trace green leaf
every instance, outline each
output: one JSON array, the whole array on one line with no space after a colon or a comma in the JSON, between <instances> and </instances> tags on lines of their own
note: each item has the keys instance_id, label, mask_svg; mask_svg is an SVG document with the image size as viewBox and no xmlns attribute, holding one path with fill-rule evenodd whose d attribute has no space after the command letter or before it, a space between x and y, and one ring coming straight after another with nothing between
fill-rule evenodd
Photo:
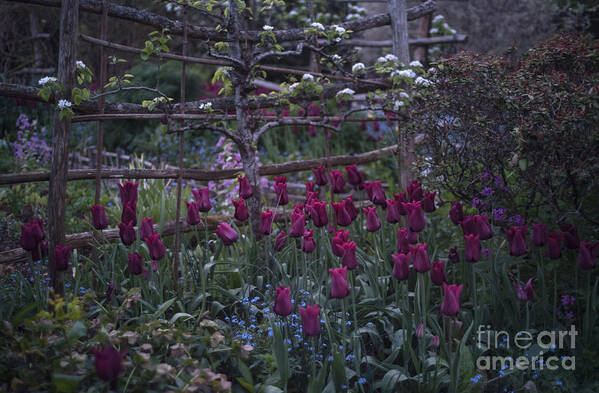
<instances>
[{"instance_id":1,"label":"green leaf","mask_svg":"<svg viewBox=\"0 0 599 393\"><path fill-rule=\"evenodd\" d=\"M194 317L190 314L182 312L178 313L177 313L169 320L170 324L174 324L178 319L183 318L187 318L184 320L187 320L191 318L193 318Z\"/></svg>"},{"instance_id":2,"label":"green leaf","mask_svg":"<svg viewBox=\"0 0 599 393\"><path fill-rule=\"evenodd\" d=\"M288 352L287 347L284 342L280 329L281 327L273 326L273 352L277 364L277 368L280 378L282 384L286 387L288 379L288 371L289 367L288 360Z\"/></svg>"},{"instance_id":3,"label":"green leaf","mask_svg":"<svg viewBox=\"0 0 599 393\"><path fill-rule=\"evenodd\" d=\"M346 381L345 368L343 355L339 351L335 349L333 353L333 359L331 371L333 380L337 391L342 391L341 385L347 384Z\"/></svg>"},{"instance_id":4,"label":"green leaf","mask_svg":"<svg viewBox=\"0 0 599 393\"><path fill-rule=\"evenodd\" d=\"M156 319L163 315L174 302L176 301L177 297L173 297L160 305L157 309L153 316Z\"/></svg>"},{"instance_id":5,"label":"green leaf","mask_svg":"<svg viewBox=\"0 0 599 393\"><path fill-rule=\"evenodd\" d=\"M71 328L67 333L67 338L72 339L78 339L85 336L87 333L87 328L83 322L79 321L76 321Z\"/></svg>"},{"instance_id":6,"label":"green leaf","mask_svg":"<svg viewBox=\"0 0 599 393\"><path fill-rule=\"evenodd\" d=\"M68 393L76 391L79 382L84 379L84 376L68 375L67 374L53 373L52 376L52 381L55 388L58 392Z\"/></svg>"}]
</instances>

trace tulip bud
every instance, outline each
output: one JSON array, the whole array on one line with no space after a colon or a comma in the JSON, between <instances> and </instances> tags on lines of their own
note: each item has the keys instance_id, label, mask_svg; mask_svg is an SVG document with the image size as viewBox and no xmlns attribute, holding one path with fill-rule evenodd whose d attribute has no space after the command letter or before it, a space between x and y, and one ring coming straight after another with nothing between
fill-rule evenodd
<instances>
[{"instance_id":1,"label":"tulip bud","mask_svg":"<svg viewBox=\"0 0 599 393\"><path fill-rule=\"evenodd\" d=\"M335 256L342 257L344 252L342 246L342 244L349 241L349 230L343 231L345 230L334 230L334 236L331 240L332 251Z\"/></svg>"},{"instance_id":2,"label":"tulip bud","mask_svg":"<svg viewBox=\"0 0 599 393\"><path fill-rule=\"evenodd\" d=\"M413 232L420 232L424 229L426 222L423 212L421 208L421 204L420 200L415 202L407 203L400 203L407 212L407 218L408 228Z\"/></svg>"},{"instance_id":3,"label":"tulip bud","mask_svg":"<svg viewBox=\"0 0 599 393\"><path fill-rule=\"evenodd\" d=\"M566 248L571 249L578 249L580 244L579 236L578 235L577 228L572 225L564 222L561 226L562 232L563 237Z\"/></svg>"},{"instance_id":4,"label":"tulip bud","mask_svg":"<svg viewBox=\"0 0 599 393\"><path fill-rule=\"evenodd\" d=\"M386 205L387 209L386 214L386 218L387 222L391 224L400 222L401 216L399 212L399 206L400 202L394 199L392 200L386 200Z\"/></svg>"},{"instance_id":5,"label":"tulip bud","mask_svg":"<svg viewBox=\"0 0 599 393\"><path fill-rule=\"evenodd\" d=\"M319 200L315 200L309 205L307 205L307 208L313 223L317 227L322 227L328 225L328 218L326 210L326 206L325 202L317 201Z\"/></svg>"},{"instance_id":6,"label":"tulip bud","mask_svg":"<svg viewBox=\"0 0 599 393\"><path fill-rule=\"evenodd\" d=\"M191 202L185 201L185 203L187 207L187 216L186 220L189 225L193 226L198 224L202 221L201 220L197 203L195 202Z\"/></svg>"},{"instance_id":7,"label":"tulip bud","mask_svg":"<svg viewBox=\"0 0 599 393\"><path fill-rule=\"evenodd\" d=\"M370 201L377 205L386 206L386 197L382 185L381 181L377 180L364 183L364 187L367 193L368 197Z\"/></svg>"},{"instance_id":8,"label":"tulip bud","mask_svg":"<svg viewBox=\"0 0 599 393\"><path fill-rule=\"evenodd\" d=\"M287 183L285 182L278 182L273 185L276 195L276 202L275 200L276 205L283 206L287 205L289 201L288 196L287 187Z\"/></svg>"},{"instance_id":9,"label":"tulip bud","mask_svg":"<svg viewBox=\"0 0 599 393\"><path fill-rule=\"evenodd\" d=\"M238 240L238 234L236 230L231 227L228 223L222 221L217 227L215 231L216 235L222 240L225 246L229 246Z\"/></svg>"},{"instance_id":10,"label":"tulip bud","mask_svg":"<svg viewBox=\"0 0 599 393\"><path fill-rule=\"evenodd\" d=\"M98 230L102 230L108 227L109 223L105 211L105 207L102 205L94 205L90 208L92 216L92 224L94 228Z\"/></svg>"},{"instance_id":11,"label":"tulip bud","mask_svg":"<svg viewBox=\"0 0 599 393\"><path fill-rule=\"evenodd\" d=\"M166 253L166 249L158 233L154 233L147 236L144 240L147 245L149 250L150 258L155 261L162 259Z\"/></svg>"},{"instance_id":12,"label":"tulip bud","mask_svg":"<svg viewBox=\"0 0 599 393\"><path fill-rule=\"evenodd\" d=\"M439 346L440 340L438 335L435 335L431 337L430 346L433 348L438 348Z\"/></svg>"},{"instance_id":13,"label":"tulip bud","mask_svg":"<svg viewBox=\"0 0 599 393\"><path fill-rule=\"evenodd\" d=\"M475 234L479 235L481 241L490 239L494 235L488 221L486 213L485 215L474 215L465 217L463 221L460 224L462 228L464 235L469 234Z\"/></svg>"},{"instance_id":14,"label":"tulip bud","mask_svg":"<svg viewBox=\"0 0 599 393\"><path fill-rule=\"evenodd\" d=\"M331 180L331 188L333 193L342 193L344 192L345 182L343 172L337 169L336 169L329 171L329 176Z\"/></svg>"},{"instance_id":15,"label":"tulip bud","mask_svg":"<svg viewBox=\"0 0 599 393\"><path fill-rule=\"evenodd\" d=\"M347 175L348 181L351 185L356 186L362 183L362 178L358 169L357 166L352 164L352 165L345 166L345 168Z\"/></svg>"},{"instance_id":16,"label":"tulip bud","mask_svg":"<svg viewBox=\"0 0 599 393\"><path fill-rule=\"evenodd\" d=\"M260 231L263 235L267 235L271 233L272 229L272 224L274 220L274 212L271 211L267 208L266 212L261 212L261 224Z\"/></svg>"},{"instance_id":17,"label":"tulip bud","mask_svg":"<svg viewBox=\"0 0 599 393\"><path fill-rule=\"evenodd\" d=\"M289 229L289 236L296 238L303 236L305 231L306 224L306 220L305 216L302 212L294 210L291 214L291 225Z\"/></svg>"},{"instance_id":18,"label":"tulip bud","mask_svg":"<svg viewBox=\"0 0 599 393\"><path fill-rule=\"evenodd\" d=\"M134 200L133 201L129 201L124 203L122 212L121 221L121 222L125 223L126 222L130 222L134 225L138 224L137 223L136 208L137 202L138 201Z\"/></svg>"},{"instance_id":19,"label":"tulip bud","mask_svg":"<svg viewBox=\"0 0 599 393\"><path fill-rule=\"evenodd\" d=\"M70 254L73 248L72 246L68 246L56 245L54 253L54 266L57 271L62 271L67 270L69 262Z\"/></svg>"},{"instance_id":20,"label":"tulip bud","mask_svg":"<svg viewBox=\"0 0 599 393\"><path fill-rule=\"evenodd\" d=\"M349 295L349 290L347 280L347 267L341 267L343 268L330 269L328 270L331 277L331 298L343 298Z\"/></svg>"},{"instance_id":21,"label":"tulip bud","mask_svg":"<svg viewBox=\"0 0 599 393\"><path fill-rule=\"evenodd\" d=\"M376 206L372 206L374 207L367 207L362 209L363 211L366 215L366 230L370 232L373 232L378 231L381 226L381 224L376 213Z\"/></svg>"},{"instance_id":22,"label":"tulip bud","mask_svg":"<svg viewBox=\"0 0 599 393\"><path fill-rule=\"evenodd\" d=\"M302 251L306 253L312 253L316 248L316 244L313 238L313 235L314 229L307 231L304 232L302 242Z\"/></svg>"},{"instance_id":23,"label":"tulip bud","mask_svg":"<svg viewBox=\"0 0 599 393\"><path fill-rule=\"evenodd\" d=\"M210 192L208 186L203 188L193 189L192 194L194 195L198 208L199 212L207 212L212 208L212 204L210 200Z\"/></svg>"},{"instance_id":24,"label":"tulip bud","mask_svg":"<svg viewBox=\"0 0 599 393\"><path fill-rule=\"evenodd\" d=\"M464 219L463 206L460 202L456 201L452 201L450 209L449 214L451 220L455 225L459 225Z\"/></svg>"},{"instance_id":25,"label":"tulip bud","mask_svg":"<svg viewBox=\"0 0 599 393\"><path fill-rule=\"evenodd\" d=\"M518 284L514 284L514 288L519 299L523 302L528 302L533 300L534 298L534 294L533 290L532 285L533 278L530 278L525 285Z\"/></svg>"},{"instance_id":26,"label":"tulip bud","mask_svg":"<svg viewBox=\"0 0 599 393\"><path fill-rule=\"evenodd\" d=\"M547 241L547 228L546 224L542 223L533 223L532 241L535 246L539 247L545 245Z\"/></svg>"},{"instance_id":27,"label":"tulip bud","mask_svg":"<svg viewBox=\"0 0 599 393\"><path fill-rule=\"evenodd\" d=\"M442 285L442 283L446 282L446 277L444 267L444 262L440 261L437 261L433 262L433 267L430 273L430 277L433 284L438 285Z\"/></svg>"},{"instance_id":28,"label":"tulip bud","mask_svg":"<svg viewBox=\"0 0 599 393\"><path fill-rule=\"evenodd\" d=\"M419 233L417 232L412 232L412 231L408 229L408 234L407 239L410 245L411 244L417 244L419 239Z\"/></svg>"},{"instance_id":29,"label":"tulip bud","mask_svg":"<svg viewBox=\"0 0 599 393\"><path fill-rule=\"evenodd\" d=\"M419 323L419 324L415 331L415 335L417 338L421 338L424 337L424 328L423 323Z\"/></svg>"},{"instance_id":30,"label":"tulip bud","mask_svg":"<svg viewBox=\"0 0 599 393\"><path fill-rule=\"evenodd\" d=\"M137 253L133 253L128 255L128 269L130 274L137 275L141 274L143 270L143 266L142 259L141 255Z\"/></svg>"},{"instance_id":31,"label":"tulip bud","mask_svg":"<svg viewBox=\"0 0 599 393\"><path fill-rule=\"evenodd\" d=\"M247 176L242 176L244 177L238 177L239 189L239 196L244 199L250 198L253 194L253 192L252 187L247 178Z\"/></svg>"},{"instance_id":32,"label":"tulip bud","mask_svg":"<svg viewBox=\"0 0 599 393\"><path fill-rule=\"evenodd\" d=\"M596 265L596 258L599 251L599 243L595 243L594 245L590 242L585 241L581 241L579 249L578 263L579 267L584 270L588 270L593 269Z\"/></svg>"},{"instance_id":33,"label":"tulip bud","mask_svg":"<svg viewBox=\"0 0 599 393\"><path fill-rule=\"evenodd\" d=\"M326 175L326 169L324 166L320 166L316 168L312 168L312 172L314 173L315 177L315 183L320 186L326 185L328 182Z\"/></svg>"},{"instance_id":34,"label":"tulip bud","mask_svg":"<svg viewBox=\"0 0 599 393\"><path fill-rule=\"evenodd\" d=\"M408 280L409 276L409 267L411 256L410 252L406 254L392 254L392 258L394 262L392 273L393 277L400 281Z\"/></svg>"},{"instance_id":35,"label":"tulip bud","mask_svg":"<svg viewBox=\"0 0 599 393\"><path fill-rule=\"evenodd\" d=\"M282 229L276 237L275 240L274 248L276 252L277 252L281 251L284 247L287 240L287 234Z\"/></svg>"},{"instance_id":36,"label":"tulip bud","mask_svg":"<svg viewBox=\"0 0 599 393\"><path fill-rule=\"evenodd\" d=\"M127 180L124 185L118 184L120 194L121 204L124 206L127 202L131 202L133 201L137 203L138 199L138 187L139 183L133 183Z\"/></svg>"},{"instance_id":37,"label":"tulip bud","mask_svg":"<svg viewBox=\"0 0 599 393\"><path fill-rule=\"evenodd\" d=\"M276 288L275 302L273 310L277 315L284 317L290 315L293 309L293 306L290 300L290 287L280 286Z\"/></svg>"},{"instance_id":38,"label":"tulip bud","mask_svg":"<svg viewBox=\"0 0 599 393\"><path fill-rule=\"evenodd\" d=\"M406 216L407 212L404 206L404 203L407 203L406 192L402 192L398 194L393 194L395 200L399 202L397 206L398 211L401 216Z\"/></svg>"},{"instance_id":39,"label":"tulip bud","mask_svg":"<svg viewBox=\"0 0 599 393\"><path fill-rule=\"evenodd\" d=\"M410 243L408 239L408 230L405 228L400 228L402 227L398 228L398 233L397 252L400 253L406 254L410 251L409 247Z\"/></svg>"},{"instance_id":40,"label":"tulip bud","mask_svg":"<svg viewBox=\"0 0 599 393\"><path fill-rule=\"evenodd\" d=\"M341 244L341 248L343 253L341 262L342 266L347 267L348 270L352 270L358 267L358 262L356 256L356 243L352 241L348 241Z\"/></svg>"},{"instance_id":41,"label":"tulip bud","mask_svg":"<svg viewBox=\"0 0 599 393\"><path fill-rule=\"evenodd\" d=\"M302 323L303 331L306 336L317 336L320 332L320 316L319 318L320 311L320 307L317 305L307 305L305 308L300 306L299 309L302 319Z\"/></svg>"},{"instance_id":42,"label":"tulip bud","mask_svg":"<svg viewBox=\"0 0 599 393\"><path fill-rule=\"evenodd\" d=\"M352 196L350 195L344 200L345 208L351 219L351 221L355 220L359 214L359 212L354 205Z\"/></svg>"},{"instance_id":43,"label":"tulip bud","mask_svg":"<svg viewBox=\"0 0 599 393\"><path fill-rule=\"evenodd\" d=\"M235 209L234 218L242 222L247 220L249 216L249 213L243 197L239 197L239 199L237 200L232 200Z\"/></svg>"},{"instance_id":44,"label":"tulip bud","mask_svg":"<svg viewBox=\"0 0 599 393\"><path fill-rule=\"evenodd\" d=\"M563 233L552 232L547 234L547 240L546 255L551 259L559 259L561 256L562 241L563 237Z\"/></svg>"},{"instance_id":45,"label":"tulip bud","mask_svg":"<svg viewBox=\"0 0 599 393\"><path fill-rule=\"evenodd\" d=\"M38 219L33 219L35 220L30 221L27 225L21 226L21 236L19 241L19 245L24 249L28 251L32 251L36 249L44 236L42 225L42 220Z\"/></svg>"},{"instance_id":46,"label":"tulip bud","mask_svg":"<svg viewBox=\"0 0 599 393\"><path fill-rule=\"evenodd\" d=\"M459 313L460 307L460 296L463 286L464 285L458 285L460 286L454 284L450 285L443 283L444 293L444 297L443 302L440 309L443 314L447 316L455 316Z\"/></svg>"},{"instance_id":47,"label":"tulip bud","mask_svg":"<svg viewBox=\"0 0 599 393\"><path fill-rule=\"evenodd\" d=\"M98 377L108 382L116 379L122 370L122 360L126 354L126 351L119 352L111 346L106 346L102 349L96 348L92 349L95 356L95 367Z\"/></svg>"},{"instance_id":48,"label":"tulip bud","mask_svg":"<svg viewBox=\"0 0 599 393\"><path fill-rule=\"evenodd\" d=\"M306 183L305 181L306 191L306 195L310 192L315 192L315 183L313 182L307 181Z\"/></svg>"},{"instance_id":49,"label":"tulip bud","mask_svg":"<svg viewBox=\"0 0 599 393\"><path fill-rule=\"evenodd\" d=\"M135 240L136 238L135 230L132 222L128 222L124 223L122 222L118 224L119 229L119 233L122 243L127 246L131 245Z\"/></svg>"},{"instance_id":50,"label":"tulip bud","mask_svg":"<svg viewBox=\"0 0 599 393\"><path fill-rule=\"evenodd\" d=\"M150 218L142 218L142 222L140 227L139 230L140 235L140 239L144 240L147 236L152 234L154 233L153 224L153 217L148 217Z\"/></svg>"},{"instance_id":51,"label":"tulip bud","mask_svg":"<svg viewBox=\"0 0 599 393\"><path fill-rule=\"evenodd\" d=\"M421 201L423 197L423 193L421 184L416 180L413 181L408 185L406 190L407 192L407 196L410 202L412 202Z\"/></svg>"},{"instance_id":52,"label":"tulip bud","mask_svg":"<svg viewBox=\"0 0 599 393\"><path fill-rule=\"evenodd\" d=\"M415 246L410 245L409 247L412 258L412 263L416 271L422 273L428 272L431 268L430 259L427 250L427 244L418 244Z\"/></svg>"},{"instance_id":53,"label":"tulip bud","mask_svg":"<svg viewBox=\"0 0 599 393\"><path fill-rule=\"evenodd\" d=\"M436 192L427 192L429 191L425 192L422 201L422 210L427 213L434 212L436 208L435 206L434 199L435 201Z\"/></svg>"},{"instance_id":54,"label":"tulip bud","mask_svg":"<svg viewBox=\"0 0 599 393\"><path fill-rule=\"evenodd\" d=\"M523 255L527 252L526 241L526 236L527 226L525 225L521 227L513 226L512 225L511 229L504 231L508 238L509 244L510 255L517 257Z\"/></svg>"},{"instance_id":55,"label":"tulip bud","mask_svg":"<svg viewBox=\"0 0 599 393\"><path fill-rule=\"evenodd\" d=\"M465 260L469 262L476 262L480 260L481 252L480 235L468 234L464 235L465 243Z\"/></svg>"},{"instance_id":56,"label":"tulip bud","mask_svg":"<svg viewBox=\"0 0 599 393\"><path fill-rule=\"evenodd\" d=\"M345 202L343 201L338 203L332 202L331 203L331 204L335 213L336 221L337 221L337 225L342 226L348 226L351 224L352 220L350 216L345 207Z\"/></svg>"}]
</instances>

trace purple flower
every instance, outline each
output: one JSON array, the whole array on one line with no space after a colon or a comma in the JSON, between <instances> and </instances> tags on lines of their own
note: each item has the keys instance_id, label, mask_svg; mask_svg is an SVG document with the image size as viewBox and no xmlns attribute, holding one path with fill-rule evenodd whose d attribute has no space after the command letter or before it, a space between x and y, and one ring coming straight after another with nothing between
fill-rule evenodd
<instances>
[{"instance_id":1,"label":"purple flower","mask_svg":"<svg viewBox=\"0 0 599 393\"><path fill-rule=\"evenodd\" d=\"M482 191L480 193L482 196L489 197L494 193L493 189L492 189L489 187L484 187Z\"/></svg>"},{"instance_id":2,"label":"purple flower","mask_svg":"<svg viewBox=\"0 0 599 393\"><path fill-rule=\"evenodd\" d=\"M490 252L488 248L485 248L481 250L482 254L484 257L488 257L490 253Z\"/></svg>"},{"instance_id":3,"label":"purple flower","mask_svg":"<svg viewBox=\"0 0 599 393\"><path fill-rule=\"evenodd\" d=\"M505 220L505 210L501 208L498 208L493 210L493 217L495 221L501 221Z\"/></svg>"},{"instance_id":4,"label":"purple flower","mask_svg":"<svg viewBox=\"0 0 599 393\"><path fill-rule=\"evenodd\" d=\"M472 201L472 207L476 207L475 208L482 202L479 198L475 197Z\"/></svg>"}]
</instances>

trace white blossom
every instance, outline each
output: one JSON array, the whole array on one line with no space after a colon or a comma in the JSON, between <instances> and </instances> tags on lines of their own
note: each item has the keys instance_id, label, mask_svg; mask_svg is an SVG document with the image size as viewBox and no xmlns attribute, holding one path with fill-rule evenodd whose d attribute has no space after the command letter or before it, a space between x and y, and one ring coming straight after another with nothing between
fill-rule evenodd
<instances>
[{"instance_id":1,"label":"white blossom","mask_svg":"<svg viewBox=\"0 0 599 393\"><path fill-rule=\"evenodd\" d=\"M78 69L82 69L86 68L86 66L84 62L79 60L76 61L76 66Z\"/></svg>"},{"instance_id":2,"label":"white blossom","mask_svg":"<svg viewBox=\"0 0 599 393\"><path fill-rule=\"evenodd\" d=\"M357 63L352 66L352 72L355 73L360 72L358 71L363 70L365 69L365 65L362 63Z\"/></svg>"},{"instance_id":3,"label":"white blossom","mask_svg":"<svg viewBox=\"0 0 599 393\"><path fill-rule=\"evenodd\" d=\"M204 103L200 103L199 105L199 109L202 110L208 110L212 109L212 102L208 102Z\"/></svg>"},{"instance_id":4,"label":"white blossom","mask_svg":"<svg viewBox=\"0 0 599 393\"><path fill-rule=\"evenodd\" d=\"M292 10L287 14L290 16L294 16L298 14L297 10L294 9Z\"/></svg>"},{"instance_id":5,"label":"white blossom","mask_svg":"<svg viewBox=\"0 0 599 393\"><path fill-rule=\"evenodd\" d=\"M294 83L288 87L289 92L291 92L300 84L297 82L295 83Z\"/></svg>"},{"instance_id":6,"label":"white blossom","mask_svg":"<svg viewBox=\"0 0 599 393\"><path fill-rule=\"evenodd\" d=\"M432 23L434 23L438 22L442 20L444 20L444 16L442 15L437 15L432 19Z\"/></svg>"},{"instance_id":7,"label":"white blossom","mask_svg":"<svg viewBox=\"0 0 599 393\"><path fill-rule=\"evenodd\" d=\"M435 73L437 71L436 68L432 67L428 69L427 72L430 73Z\"/></svg>"},{"instance_id":8,"label":"white blossom","mask_svg":"<svg viewBox=\"0 0 599 393\"><path fill-rule=\"evenodd\" d=\"M268 25L264 25L263 28L264 31L271 31L275 28L272 26Z\"/></svg>"},{"instance_id":9,"label":"white blossom","mask_svg":"<svg viewBox=\"0 0 599 393\"><path fill-rule=\"evenodd\" d=\"M419 76L415 81L415 84L420 85L425 87L429 86L433 84L433 82L429 80Z\"/></svg>"},{"instance_id":10,"label":"white blossom","mask_svg":"<svg viewBox=\"0 0 599 393\"><path fill-rule=\"evenodd\" d=\"M331 56L333 61L336 62L337 62L341 61L342 57L337 54L334 54Z\"/></svg>"},{"instance_id":11,"label":"white blossom","mask_svg":"<svg viewBox=\"0 0 599 393\"><path fill-rule=\"evenodd\" d=\"M346 29L342 27L337 25L333 25L334 28L336 33L342 34L346 32Z\"/></svg>"},{"instance_id":12,"label":"white blossom","mask_svg":"<svg viewBox=\"0 0 599 393\"><path fill-rule=\"evenodd\" d=\"M389 61L396 61L398 60L397 56L396 56L392 54L387 54L385 57L386 60Z\"/></svg>"},{"instance_id":13,"label":"white blossom","mask_svg":"<svg viewBox=\"0 0 599 393\"><path fill-rule=\"evenodd\" d=\"M355 93L355 91L349 88L346 88L336 93L336 96L347 95L352 95L352 97Z\"/></svg>"},{"instance_id":14,"label":"white blossom","mask_svg":"<svg viewBox=\"0 0 599 393\"><path fill-rule=\"evenodd\" d=\"M320 23L316 22L312 22L310 26L318 29L319 30L323 31L325 30L324 26Z\"/></svg>"},{"instance_id":15,"label":"white blossom","mask_svg":"<svg viewBox=\"0 0 599 393\"><path fill-rule=\"evenodd\" d=\"M377 60L378 63L383 63L387 61L388 60L384 57L379 57Z\"/></svg>"},{"instance_id":16,"label":"white blossom","mask_svg":"<svg viewBox=\"0 0 599 393\"><path fill-rule=\"evenodd\" d=\"M410 68L411 67L420 67L422 68L423 66L421 62L417 60L415 60L409 63Z\"/></svg>"},{"instance_id":17,"label":"white blossom","mask_svg":"<svg viewBox=\"0 0 599 393\"><path fill-rule=\"evenodd\" d=\"M400 97L405 98L409 98L409 94L405 92L400 92Z\"/></svg>"},{"instance_id":18,"label":"white blossom","mask_svg":"<svg viewBox=\"0 0 599 393\"><path fill-rule=\"evenodd\" d=\"M47 77L43 77L39 80L38 84L43 86L44 85L48 83L55 82L57 81L57 78L53 77L45 76Z\"/></svg>"},{"instance_id":19,"label":"white blossom","mask_svg":"<svg viewBox=\"0 0 599 393\"><path fill-rule=\"evenodd\" d=\"M439 32L438 28L431 28L430 31L431 34L435 34Z\"/></svg>"},{"instance_id":20,"label":"white blossom","mask_svg":"<svg viewBox=\"0 0 599 393\"><path fill-rule=\"evenodd\" d=\"M59 100L57 105L59 109L64 110L62 109L69 108L72 106L72 103L69 101L65 99L60 99L62 100Z\"/></svg>"},{"instance_id":21,"label":"white blossom","mask_svg":"<svg viewBox=\"0 0 599 393\"><path fill-rule=\"evenodd\" d=\"M361 15L353 13L349 13L351 14L347 14L346 19L347 20L358 19L362 16Z\"/></svg>"},{"instance_id":22,"label":"white blossom","mask_svg":"<svg viewBox=\"0 0 599 393\"><path fill-rule=\"evenodd\" d=\"M397 110L401 107L405 105L405 103L404 102L400 100L396 100L394 103L394 109Z\"/></svg>"},{"instance_id":23,"label":"white blossom","mask_svg":"<svg viewBox=\"0 0 599 393\"><path fill-rule=\"evenodd\" d=\"M309 81L314 81L314 76L310 74L306 74L308 73L304 74L303 73L302 80Z\"/></svg>"},{"instance_id":24,"label":"white blossom","mask_svg":"<svg viewBox=\"0 0 599 393\"><path fill-rule=\"evenodd\" d=\"M406 70L395 70L391 73L391 77L398 76L402 77L415 78L416 76L415 72L413 70L409 69L404 69Z\"/></svg>"},{"instance_id":25,"label":"white blossom","mask_svg":"<svg viewBox=\"0 0 599 393\"><path fill-rule=\"evenodd\" d=\"M335 42L339 42L343 40L342 39L341 37L338 37L334 39Z\"/></svg>"}]
</instances>

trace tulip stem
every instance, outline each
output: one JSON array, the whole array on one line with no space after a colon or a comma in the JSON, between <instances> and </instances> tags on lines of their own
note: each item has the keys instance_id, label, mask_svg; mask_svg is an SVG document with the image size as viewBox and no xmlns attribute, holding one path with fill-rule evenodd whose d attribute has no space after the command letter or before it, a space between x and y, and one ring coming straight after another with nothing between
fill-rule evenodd
<instances>
[{"instance_id":1,"label":"tulip stem","mask_svg":"<svg viewBox=\"0 0 599 393\"><path fill-rule=\"evenodd\" d=\"M585 300L585 311L583 319L583 325L584 329L583 336L585 346L590 345L589 339L590 337L590 313L593 311L590 303L591 299L591 272L590 270L586 272L586 277Z\"/></svg>"},{"instance_id":2,"label":"tulip stem","mask_svg":"<svg viewBox=\"0 0 599 393\"><path fill-rule=\"evenodd\" d=\"M556 326L557 306L557 270L558 269L554 268L553 281L554 286L553 297L553 320L552 327L555 328Z\"/></svg>"}]
</instances>

